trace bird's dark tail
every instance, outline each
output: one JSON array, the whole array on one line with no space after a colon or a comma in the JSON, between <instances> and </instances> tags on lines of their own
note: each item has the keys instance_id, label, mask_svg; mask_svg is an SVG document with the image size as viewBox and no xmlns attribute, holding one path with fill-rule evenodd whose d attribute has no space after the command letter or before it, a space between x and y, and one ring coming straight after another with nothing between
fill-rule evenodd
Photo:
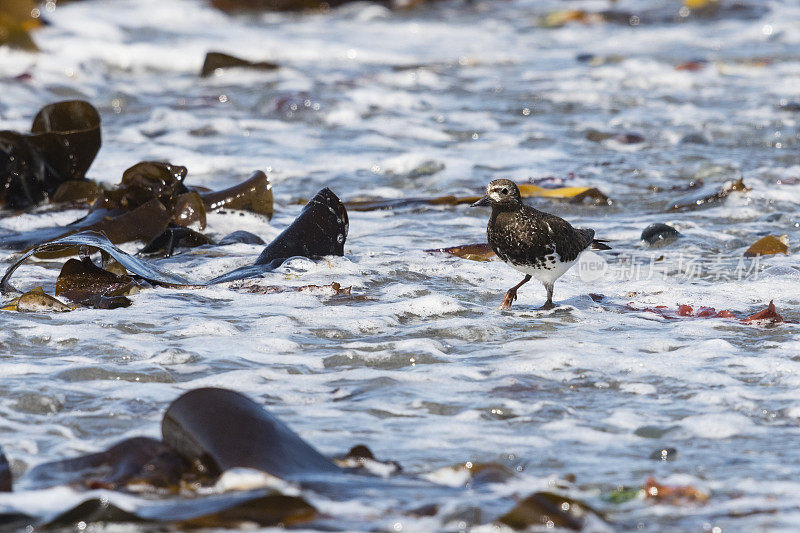
<instances>
[{"instance_id":1,"label":"bird's dark tail","mask_svg":"<svg viewBox=\"0 0 800 533\"><path fill-rule=\"evenodd\" d=\"M590 244L590 250L608 250L613 249L605 243L610 241L605 240L593 239Z\"/></svg>"}]
</instances>

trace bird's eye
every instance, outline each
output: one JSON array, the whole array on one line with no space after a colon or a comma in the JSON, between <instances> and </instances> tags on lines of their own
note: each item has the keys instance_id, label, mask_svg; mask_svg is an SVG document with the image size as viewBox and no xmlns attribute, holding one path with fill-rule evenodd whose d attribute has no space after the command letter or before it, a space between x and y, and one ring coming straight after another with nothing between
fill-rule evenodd
<instances>
[{"instance_id":1,"label":"bird's eye","mask_svg":"<svg viewBox=\"0 0 800 533\"><path fill-rule=\"evenodd\" d=\"M503 188L501 191L501 192L503 195L507 195L508 194L508 190L507 188Z\"/></svg>"}]
</instances>

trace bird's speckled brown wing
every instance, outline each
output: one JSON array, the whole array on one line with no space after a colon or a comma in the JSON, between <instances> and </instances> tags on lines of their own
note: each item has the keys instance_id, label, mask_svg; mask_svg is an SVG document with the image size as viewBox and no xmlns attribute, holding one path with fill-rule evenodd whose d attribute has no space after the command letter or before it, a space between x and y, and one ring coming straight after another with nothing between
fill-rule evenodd
<instances>
[{"instance_id":1,"label":"bird's speckled brown wing","mask_svg":"<svg viewBox=\"0 0 800 533\"><path fill-rule=\"evenodd\" d=\"M555 252L564 263L576 259L581 252L589 246L594 236L594 229L575 229L566 221L557 216L537 211L527 205L518 210L500 212L491 218L487 228L487 234L489 242L496 254L504 261L515 264L529 264L533 266Z\"/></svg>"}]
</instances>

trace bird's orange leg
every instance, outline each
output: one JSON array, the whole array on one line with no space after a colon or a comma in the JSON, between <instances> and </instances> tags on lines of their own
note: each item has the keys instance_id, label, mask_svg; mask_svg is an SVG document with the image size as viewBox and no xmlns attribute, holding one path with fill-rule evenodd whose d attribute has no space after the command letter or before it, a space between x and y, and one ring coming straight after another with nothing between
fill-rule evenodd
<instances>
[{"instance_id":1,"label":"bird's orange leg","mask_svg":"<svg viewBox=\"0 0 800 533\"><path fill-rule=\"evenodd\" d=\"M503 310L507 310L511 308L512 303L517 299L517 290L531 279L531 275L526 274L525 278L521 282L515 286L508 290L499 308L499 309Z\"/></svg>"}]
</instances>

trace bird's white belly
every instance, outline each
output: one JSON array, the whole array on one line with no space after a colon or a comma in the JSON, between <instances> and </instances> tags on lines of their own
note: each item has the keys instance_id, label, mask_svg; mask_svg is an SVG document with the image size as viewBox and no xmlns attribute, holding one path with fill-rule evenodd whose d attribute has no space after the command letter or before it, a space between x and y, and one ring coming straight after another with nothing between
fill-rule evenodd
<instances>
[{"instance_id":1,"label":"bird's white belly","mask_svg":"<svg viewBox=\"0 0 800 533\"><path fill-rule=\"evenodd\" d=\"M567 262L561 262L559 256L556 255L547 257L554 257L556 262L545 260L542 266L533 267L529 265L511 264L516 270L530 275L534 278L545 284L552 284L576 263L577 259Z\"/></svg>"}]
</instances>

